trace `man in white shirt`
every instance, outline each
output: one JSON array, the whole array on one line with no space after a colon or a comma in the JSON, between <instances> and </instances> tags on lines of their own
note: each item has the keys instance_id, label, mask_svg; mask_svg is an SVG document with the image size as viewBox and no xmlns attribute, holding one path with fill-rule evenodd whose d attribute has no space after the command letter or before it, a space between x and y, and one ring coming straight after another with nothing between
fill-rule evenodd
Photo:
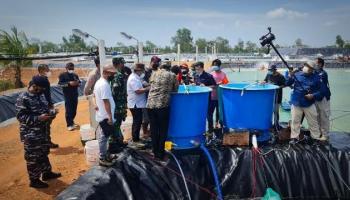
<instances>
[{"instance_id":1,"label":"man in white shirt","mask_svg":"<svg viewBox=\"0 0 350 200\"><path fill-rule=\"evenodd\" d=\"M131 112L133 117L132 132L132 138L133 142L139 142L140 138L140 131L142 123L142 109L147 107L146 106L147 100L146 96L146 92L149 91L149 87L144 88L142 83L145 70L144 64L138 63L136 63L134 68L134 72L129 76L127 83L127 98L128 108L129 108Z\"/></svg>"},{"instance_id":2,"label":"man in white shirt","mask_svg":"<svg viewBox=\"0 0 350 200\"><path fill-rule=\"evenodd\" d=\"M111 136L115 131L113 123L115 122L114 115L113 115L115 108L115 103L113 98L110 85L108 80L116 74L116 69L111 65L106 65L103 69L103 75L96 83L94 87L94 93L96 105L97 106L96 110L96 117L95 115L96 120L99 124L102 130L102 132L99 138L100 160L100 165L105 166L110 166L111 162L110 158L108 154L107 144L109 136Z\"/></svg>"}]
</instances>

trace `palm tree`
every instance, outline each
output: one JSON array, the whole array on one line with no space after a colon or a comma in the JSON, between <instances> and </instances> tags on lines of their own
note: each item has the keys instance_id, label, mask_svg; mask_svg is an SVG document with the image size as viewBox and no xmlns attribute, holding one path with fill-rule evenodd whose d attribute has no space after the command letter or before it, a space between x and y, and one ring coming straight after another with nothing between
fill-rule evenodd
<instances>
[{"instance_id":1,"label":"palm tree","mask_svg":"<svg viewBox=\"0 0 350 200\"><path fill-rule=\"evenodd\" d=\"M19 88L24 86L23 82L21 80L21 67L24 63L22 59L20 58L26 57L28 53L27 50L29 45L28 40L24 32L18 32L17 28L12 26L10 34L4 30L0 30L0 54L4 54L9 57L13 57L15 61L9 62L10 66L14 66L15 70L15 84L14 84L16 88Z\"/></svg>"}]
</instances>

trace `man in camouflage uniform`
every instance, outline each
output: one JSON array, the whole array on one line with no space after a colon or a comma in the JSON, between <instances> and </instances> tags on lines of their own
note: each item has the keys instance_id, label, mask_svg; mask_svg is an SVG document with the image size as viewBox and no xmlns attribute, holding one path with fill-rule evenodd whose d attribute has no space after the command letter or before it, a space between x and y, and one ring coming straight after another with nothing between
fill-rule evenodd
<instances>
[{"instance_id":1,"label":"man in camouflage uniform","mask_svg":"<svg viewBox=\"0 0 350 200\"><path fill-rule=\"evenodd\" d=\"M29 85L28 90L19 96L16 103L16 116L20 124L20 138L24 145L24 155L30 180L30 187L39 188L45 188L49 185L39 179L42 174L42 180L46 181L50 179L61 177L61 173L55 173L51 171L51 165L48 157L50 144L48 140L47 131L47 125L55 116L57 112L56 110L49 110L48 103L42 93L45 86L45 78L41 76L34 76Z\"/></svg>"},{"instance_id":2,"label":"man in camouflage uniform","mask_svg":"<svg viewBox=\"0 0 350 200\"><path fill-rule=\"evenodd\" d=\"M120 129L123 120L124 122L127 116L127 94L126 87L127 77L125 73L124 74L122 68L126 68L124 66L119 64L123 61L119 62L115 59L114 58L113 63L113 64L117 71L114 76L110 81L111 88L112 92L112 94L115 104L115 109L114 116L116 120L115 125L116 130L115 135L111 136L109 146L110 144L110 149L111 153L116 153L120 151L120 147L123 146L123 137L122 133L121 128Z\"/></svg>"}]
</instances>

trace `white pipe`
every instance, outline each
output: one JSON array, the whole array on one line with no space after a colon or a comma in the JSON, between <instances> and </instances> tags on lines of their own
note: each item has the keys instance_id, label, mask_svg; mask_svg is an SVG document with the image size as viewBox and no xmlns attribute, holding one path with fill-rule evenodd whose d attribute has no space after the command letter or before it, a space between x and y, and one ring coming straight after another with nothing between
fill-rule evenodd
<instances>
[{"instance_id":1,"label":"white pipe","mask_svg":"<svg viewBox=\"0 0 350 200\"><path fill-rule=\"evenodd\" d=\"M106 64L106 59L105 48L105 44L104 40L98 40L99 53L100 65L101 66L100 69L101 77L103 77L103 68Z\"/></svg>"},{"instance_id":2,"label":"white pipe","mask_svg":"<svg viewBox=\"0 0 350 200\"><path fill-rule=\"evenodd\" d=\"M196 45L195 47L196 49L195 60L197 63L198 59L198 45Z\"/></svg>"},{"instance_id":3,"label":"white pipe","mask_svg":"<svg viewBox=\"0 0 350 200\"><path fill-rule=\"evenodd\" d=\"M141 42L139 42L138 47L138 53L139 59L139 63L143 63L143 43Z\"/></svg>"}]
</instances>

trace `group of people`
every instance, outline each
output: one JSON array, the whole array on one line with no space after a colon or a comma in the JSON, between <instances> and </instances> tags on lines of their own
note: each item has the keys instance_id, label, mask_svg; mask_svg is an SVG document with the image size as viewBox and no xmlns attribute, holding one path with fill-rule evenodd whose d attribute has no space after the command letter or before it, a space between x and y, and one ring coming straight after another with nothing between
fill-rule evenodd
<instances>
[{"instance_id":1,"label":"group of people","mask_svg":"<svg viewBox=\"0 0 350 200\"><path fill-rule=\"evenodd\" d=\"M94 118L90 122L98 122L94 127L100 126L101 132L98 138L100 151L100 165L110 166L115 158L115 154L119 152L128 144L124 144L121 126L127 115L128 108L132 115L133 121L131 130L132 140L131 144L139 144L145 139L151 140L152 148L155 159L164 160L164 147L169 124L170 110L170 101L171 93L177 92L179 84L204 86L212 88L209 102L207 118L208 124L208 132L213 132L216 127L222 126L219 120L218 97L217 90L218 86L229 82L226 75L221 69L221 62L218 58L212 62L211 73L204 71L204 62L196 62L190 68L184 63L179 66L171 66L170 62L166 60L162 61L159 57L153 55L149 66L139 63L135 63L132 70L125 65L125 60L121 57L113 58L112 63L101 67L99 57L94 58L96 68L89 73L84 89L84 95L88 97L90 104L90 110ZM60 177L60 173L52 172L48 155L51 148L57 148L58 144L52 143L50 135L50 126L58 111L54 108L50 93L50 83L48 78L51 74L49 67L45 64L39 64L38 69L38 74L32 78L26 91L19 96L16 104L17 118L20 123L20 136L24 146L25 158L30 181L30 186L36 188L44 188L49 186L43 181ZM270 65L264 82L274 84L279 86L276 97L275 124L279 121L278 109L282 99L282 91L285 86L293 89L291 96L291 139L290 143L294 144L298 142L302 120L306 118L312 138L319 141L327 141L329 129L330 101L330 92L327 72L324 69L324 61L321 57L314 62L305 62L301 68L288 71L284 76L277 71L276 65ZM80 79L74 71L74 63L66 63L66 72L60 73L58 84L62 87L65 103L65 117L68 131L76 130L80 126L74 122L78 103L78 89L81 83ZM139 137L142 127L144 138ZM216 117L212 116L216 110Z\"/></svg>"},{"instance_id":2,"label":"group of people","mask_svg":"<svg viewBox=\"0 0 350 200\"><path fill-rule=\"evenodd\" d=\"M300 67L296 69L290 69L284 76L277 71L276 65L271 65L268 70L268 73L264 81L270 83L277 85L280 87L277 92L275 116L275 125L278 125L278 121L279 117L278 112L279 106L282 101L282 89L285 87L291 87L293 90L290 97L291 109L291 138L290 143L295 144L299 142L299 137L302 123L304 118L307 120L309 131L310 129L311 136L314 140L323 143L328 141L328 135L330 127L329 119L330 115L330 99L331 95L327 72L324 69L325 61L321 58L317 58L315 62L311 61L305 63Z\"/></svg>"}]
</instances>

